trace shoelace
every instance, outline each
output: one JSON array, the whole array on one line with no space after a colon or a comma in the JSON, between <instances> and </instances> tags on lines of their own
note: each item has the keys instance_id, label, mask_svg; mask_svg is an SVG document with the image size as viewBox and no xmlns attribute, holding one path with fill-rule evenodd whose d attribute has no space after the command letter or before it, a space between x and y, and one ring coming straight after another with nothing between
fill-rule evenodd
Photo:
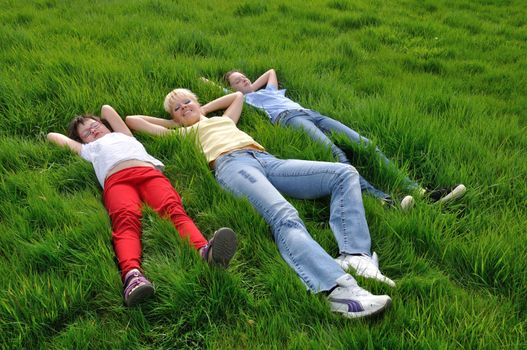
<instances>
[{"instance_id":1,"label":"shoelace","mask_svg":"<svg viewBox=\"0 0 527 350\"><path fill-rule=\"evenodd\" d=\"M359 287L356 287L352 289L344 287L337 287L337 289L339 292L344 291L352 291L353 296L357 297L364 296L368 296L369 294L367 291Z\"/></svg>"},{"instance_id":2,"label":"shoelace","mask_svg":"<svg viewBox=\"0 0 527 350\"><path fill-rule=\"evenodd\" d=\"M358 270L367 270L372 264L375 268L376 267L375 263L372 258L371 258L364 254L359 255L361 256L357 256L359 261L360 261L358 266L357 267Z\"/></svg>"},{"instance_id":3,"label":"shoelace","mask_svg":"<svg viewBox=\"0 0 527 350\"><path fill-rule=\"evenodd\" d=\"M132 275L128 276L126 283L125 291L126 295L130 295L135 289L144 284L146 284L146 282L139 273L133 273Z\"/></svg>"}]
</instances>

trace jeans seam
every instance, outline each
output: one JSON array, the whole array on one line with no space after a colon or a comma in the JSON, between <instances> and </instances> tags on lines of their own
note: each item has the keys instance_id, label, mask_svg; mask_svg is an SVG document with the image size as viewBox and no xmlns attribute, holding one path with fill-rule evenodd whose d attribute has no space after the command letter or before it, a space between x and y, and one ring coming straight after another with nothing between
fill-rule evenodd
<instances>
[{"instance_id":1,"label":"jeans seam","mask_svg":"<svg viewBox=\"0 0 527 350\"><path fill-rule=\"evenodd\" d=\"M294 258L294 256L291 252L288 245L286 244L282 234L280 232L276 232L278 233L283 246L287 252L291 260L296 268L297 268L298 274L310 289L314 290L315 289L310 279L306 276L302 267L298 264ZM283 227L285 226L281 225L280 226L276 231L280 231L285 228Z\"/></svg>"},{"instance_id":2,"label":"jeans seam","mask_svg":"<svg viewBox=\"0 0 527 350\"><path fill-rule=\"evenodd\" d=\"M334 174L332 175L339 174L335 171L328 170L313 172L293 173L282 174L282 175L277 174L273 174L271 169L271 171L269 173L270 176L277 177L282 177L301 176L310 176L320 174Z\"/></svg>"},{"instance_id":3,"label":"jeans seam","mask_svg":"<svg viewBox=\"0 0 527 350\"><path fill-rule=\"evenodd\" d=\"M285 239L281 233L284 228L285 228L283 224L281 225L276 225L277 236L274 236L275 242L277 237L280 240L283 247L295 267L298 274L304 282L311 290L315 290L312 281L308 278L300 264L299 265L294 257L289 248L289 245L285 243ZM268 208L264 208L262 204L253 197L239 192L226 185L226 183L217 177L217 181L225 188L229 191L236 195L240 197L246 197L253 206L256 206L255 210L259 208L267 214L271 214ZM274 226L272 222L268 222L272 229ZM270 217L270 215L266 215L264 218L265 221L265 217ZM302 224L299 221L298 224ZM298 220L293 220L296 222Z\"/></svg>"},{"instance_id":4,"label":"jeans seam","mask_svg":"<svg viewBox=\"0 0 527 350\"><path fill-rule=\"evenodd\" d=\"M276 225L276 230L275 243L277 238L279 239L293 265L294 265L298 275L301 277L304 282L311 290L316 290L312 282L305 273L302 267L296 260L290 250L289 245L285 243L284 237L281 233L283 229L285 229L284 224L279 224L281 225ZM237 191L229 186L218 176L216 176L216 180L226 189L235 195L247 198L253 207L257 207L255 209L260 209L268 215L264 215L264 221L268 217L270 222L266 223L271 226L271 230L275 226L270 214L269 208L265 208L260 202L253 197L244 193ZM298 220L294 219L293 221L299 225L303 226L300 217Z\"/></svg>"},{"instance_id":5,"label":"jeans seam","mask_svg":"<svg viewBox=\"0 0 527 350\"><path fill-rule=\"evenodd\" d=\"M344 208L344 203L343 186L342 181L339 181L339 185L338 190L341 192L340 199L339 207L341 212L340 215L341 224L343 232L340 234L342 235L344 239L344 243L347 248L348 244L348 241L347 228L345 224L344 215L344 211L343 206Z\"/></svg>"}]
</instances>

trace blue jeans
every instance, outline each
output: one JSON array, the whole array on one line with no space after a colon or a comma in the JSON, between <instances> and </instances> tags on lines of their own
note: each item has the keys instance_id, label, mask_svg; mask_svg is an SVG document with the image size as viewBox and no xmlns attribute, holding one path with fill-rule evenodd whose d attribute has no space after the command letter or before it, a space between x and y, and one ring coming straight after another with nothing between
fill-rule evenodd
<instances>
[{"instance_id":1,"label":"blue jeans","mask_svg":"<svg viewBox=\"0 0 527 350\"><path fill-rule=\"evenodd\" d=\"M284 198L282 194L301 199L312 199L330 195L330 226L338 244L340 253L356 254L363 253L370 255L371 241L362 201L358 173L352 166L339 163L279 159L265 152L245 149L231 152L218 158L215 163L215 177L222 187L238 196L247 198L253 206L271 227L274 238L282 257L295 271L310 290L314 292L331 290L336 284L335 280L346 273L333 259L310 235L295 208Z\"/></svg>"},{"instance_id":2,"label":"blue jeans","mask_svg":"<svg viewBox=\"0 0 527 350\"><path fill-rule=\"evenodd\" d=\"M276 119L276 123L286 126L303 129L315 140L331 148L332 153L336 156L341 163L350 164L350 162L343 151L335 145L327 135L333 132L343 134L352 142L359 143L366 145L370 144L370 140L362 136L355 131L343 124L331 118L322 115L315 111L304 109L299 110L288 110L281 113ZM377 198L385 199L390 196L377 189L361 176L360 177L361 190L366 192ZM405 176L404 185L408 191L418 188L418 184ZM376 151L384 163L391 167L395 167L391 161L376 147Z\"/></svg>"}]
</instances>

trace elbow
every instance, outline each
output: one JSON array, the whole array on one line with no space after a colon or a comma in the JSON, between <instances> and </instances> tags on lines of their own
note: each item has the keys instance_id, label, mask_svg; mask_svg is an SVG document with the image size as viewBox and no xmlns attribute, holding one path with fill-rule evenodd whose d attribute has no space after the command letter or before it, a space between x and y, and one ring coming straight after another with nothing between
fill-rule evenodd
<instances>
[{"instance_id":1,"label":"elbow","mask_svg":"<svg viewBox=\"0 0 527 350\"><path fill-rule=\"evenodd\" d=\"M101 116L103 116L107 113L109 112L113 112L114 110L112 106L106 104L101 107Z\"/></svg>"},{"instance_id":2,"label":"elbow","mask_svg":"<svg viewBox=\"0 0 527 350\"><path fill-rule=\"evenodd\" d=\"M56 140L57 134L53 132L51 132L47 134L47 140L51 142L54 142Z\"/></svg>"},{"instance_id":3,"label":"elbow","mask_svg":"<svg viewBox=\"0 0 527 350\"><path fill-rule=\"evenodd\" d=\"M244 96L242 92L238 91L234 93L233 92L234 98L233 103L237 103L243 105L244 100Z\"/></svg>"},{"instance_id":4,"label":"elbow","mask_svg":"<svg viewBox=\"0 0 527 350\"><path fill-rule=\"evenodd\" d=\"M120 116L119 115L113 107L109 105L103 105L101 108L101 118L104 119L108 120L114 118L119 118L120 120Z\"/></svg>"},{"instance_id":5,"label":"elbow","mask_svg":"<svg viewBox=\"0 0 527 350\"><path fill-rule=\"evenodd\" d=\"M67 142L67 137L59 133L51 132L47 134L47 140L52 143L57 145L62 146L66 144Z\"/></svg>"}]
</instances>

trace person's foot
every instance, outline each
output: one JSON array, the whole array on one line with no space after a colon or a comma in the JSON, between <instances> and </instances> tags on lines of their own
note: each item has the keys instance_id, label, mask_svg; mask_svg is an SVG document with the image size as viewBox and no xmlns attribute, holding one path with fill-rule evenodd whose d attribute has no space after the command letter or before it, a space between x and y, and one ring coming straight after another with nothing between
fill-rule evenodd
<instances>
[{"instance_id":1,"label":"person's foot","mask_svg":"<svg viewBox=\"0 0 527 350\"><path fill-rule=\"evenodd\" d=\"M125 304L130 307L138 304L142 302L150 297L154 294L154 288L151 282L137 269L132 269L125 275L124 282L124 288L123 293Z\"/></svg>"},{"instance_id":2,"label":"person's foot","mask_svg":"<svg viewBox=\"0 0 527 350\"><path fill-rule=\"evenodd\" d=\"M367 278L375 279L375 280L386 283L391 287L395 287L395 282L381 273L378 267L378 256L374 251L371 257L365 254L355 255L342 254L334 260L341 266L343 270L348 271L349 269L353 269L357 275Z\"/></svg>"},{"instance_id":3,"label":"person's foot","mask_svg":"<svg viewBox=\"0 0 527 350\"><path fill-rule=\"evenodd\" d=\"M382 206L384 206L390 209L393 208L395 208L395 202L392 197L388 197L384 198L379 198L379 200Z\"/></svg>"},{"instance_id":4,"label":"person's foot","mask_svg":"<svg viewBox=\"0 0 527 350\"><path fill-rule=\"evenodd\" d=\"M399 204L400 207L402 211L407 211L411 209L414 205L414 199L412 196L408 195L403 198ZM396 202L392 197L388 197L386 198L381 198L380 200L382 205L387 207L390 208L396 208Z\"/></svg>"},{"instance_id":5,"label":"person's foot","mask_svg":"<svg viewBox=\"0 0 527 350\"><path fill-rule=\"evenodd\" d=\"M403 211L407 211L413 208L413 207L415 203L414 198L410 195L406 195L402 200L400 204L400 206Z\"/></svg>"},{"instance_id":6,"label":"person's foot","mask_svg":"<svg viewBox=\"0 0 527 350\"><path fill-rule=\"evenodd\" d=\"M391 298L387 295L374 295L357 285L354 279L348 275L344 275L336 281L337 285L327 297L332 311L340 313L345 317L352 318L356 318L375 315L384 311L391 303Z\"/></svg>"},{"instance_id":7,"label":"person's foot","mask_svg":"<svg viewBox=\"0 0 527 350\"><path fill-rule=\"evenodd\" d=\"M466 187L462 184L458 184L453 186L441 188L430 190L425 190L424 196L428 198L431 202L445 203L450 202L462 197L466 192Z\"/></svg>"},{"instance_id":8,"label":"person's foot","mask_svg":"<svg viewBox=\"0 0 527 350\"><path fill-rule=\"evenodd\" d=\"M201 255L209 264L225 268L227 268L231 259L233 257L237 247L237 241L236 236L233 230L229 228L221 228L215 232L213 236L205 247L200 250Z\"/></svg>"}]
</instances>

